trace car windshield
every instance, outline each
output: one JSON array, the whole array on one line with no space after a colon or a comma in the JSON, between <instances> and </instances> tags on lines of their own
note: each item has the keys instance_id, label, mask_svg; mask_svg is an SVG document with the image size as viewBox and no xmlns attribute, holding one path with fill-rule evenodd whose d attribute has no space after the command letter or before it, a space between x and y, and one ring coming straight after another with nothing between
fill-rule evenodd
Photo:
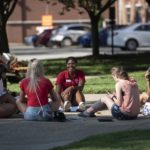
<instances>
[{"instance_id":1,"label":"car windshield","mask_svg":"<svg viewBox=\"0 0 150 150\"><path fill-rule=\"evenodd\" d=\"M65 30L65 26L58 26L53 32L53 34L63 33Z\"/></svg>"}]
</instances>

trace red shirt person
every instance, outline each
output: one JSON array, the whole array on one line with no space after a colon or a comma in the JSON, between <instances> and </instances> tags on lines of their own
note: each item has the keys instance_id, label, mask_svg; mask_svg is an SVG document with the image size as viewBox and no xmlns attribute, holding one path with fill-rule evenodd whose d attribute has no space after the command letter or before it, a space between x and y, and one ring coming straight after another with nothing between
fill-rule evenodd
<instances>
[{"instance_id":1,"label":"red shirt person","mask_svg":"<svg viewBox=\"0 0 150 150\"><path fill-rule=\"evenodd\" d=\"M85 98L82 91L84 87L85 81L85 76L84 72L78 69L76 69L77 61L75 57L68 57L66 60L67 69L59 73L57 77L56 84L56 90L57 96L61 99L63 106L63 107L65 111L69 111L70 107L73 106L79 106L79 111L83 111L85 108Z\"/></svg>"}]
</instances>

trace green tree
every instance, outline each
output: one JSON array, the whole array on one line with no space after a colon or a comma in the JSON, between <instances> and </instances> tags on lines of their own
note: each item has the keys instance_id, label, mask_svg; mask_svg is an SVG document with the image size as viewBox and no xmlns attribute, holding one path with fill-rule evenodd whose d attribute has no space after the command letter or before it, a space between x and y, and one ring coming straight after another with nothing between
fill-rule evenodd
<instances>
[{"instance_id":1,"label":"green tree","mask_svg":"<svg viewBox=\"0 0 150 150\"><path fill-rule=\"evenodd\" d=\"M15 7L18 0L0 0L0 54L5 53L3 52L8 53L9 53L9 48L7 34L6 30L6 26L7 22Z\"/></svg>"},{"instance_id":2,"label":"green tree","mask_svg":"<svg viewBox=\"0 0 150 150\"><path fill-rule=\"evenodd\" d=\"M83 8L88 14L91 22L91 26L92 40L93 38L92 43L92 54L94 58L98 57L99 55L99 44L98 31L98 27L99 23L102 13L112 5L117 0L57 0L62 3L63 3L65 7L64 6L63 10L69 10L71 8L76 9L76 6Z\"/></svg>"},{"instance_id":3,"label":"green tree","mask_svg":"<svg viewBox=\"0 0 150 150\"><path fill-rule=\"evenodd\" d=\"M92 53L93 57L98 57L99 55L99 47L98 30L99 23L102 13L112 5L116 0L57 0L61 3L65 5L64 6L62 9L62 13L63 15L65 11L70 11L70 9L77 9L81 8L85 10L88 13L91 23L92 40L92 49L93 47ZM45 0L46 1L49 3L53 1L51 0ZM79 9L79 13L81 14L82 13ZM41 0L41 1L45 1L43 0Z\"/></svg>"}]
</instances>

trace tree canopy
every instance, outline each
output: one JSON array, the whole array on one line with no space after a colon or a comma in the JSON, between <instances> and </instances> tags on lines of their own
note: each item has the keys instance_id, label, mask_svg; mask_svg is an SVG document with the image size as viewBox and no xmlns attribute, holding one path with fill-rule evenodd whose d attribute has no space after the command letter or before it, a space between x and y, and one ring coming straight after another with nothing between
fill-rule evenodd
<instances>
[{"instance_id":1,"label":"tree canopy","mask_svg":"<svg viewBox=\"0 0 150 150\"><path fill-rule=\"evenodd\" d=\"M98 28L99 22L101 18L102 13L113 5L117 0L57 0L60 2L64 4L63 11L68 11L71 9L69 8L76 9L77 7L82 8L87 12L91 21L91 25L92 39L93 39L92 42L92 54L95 58L96 57L99 55L99 45Z\"/></svg>"}]
</instances>

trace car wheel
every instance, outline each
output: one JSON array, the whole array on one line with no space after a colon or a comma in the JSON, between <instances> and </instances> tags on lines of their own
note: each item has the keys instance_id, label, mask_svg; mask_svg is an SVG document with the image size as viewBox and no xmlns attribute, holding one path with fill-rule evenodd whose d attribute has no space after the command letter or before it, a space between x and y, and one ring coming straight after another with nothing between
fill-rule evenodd
<instances>
[{"instance_id":1,"label":"car wheel","mask_svg":"<svg viewBox=\"0 0 150 150\"><path fill-rule=\"evenodd\" d=\"M132 51L137 49L138 45L137 41L132 39L130 41L129 39L126 43L126 47L128 50L132 50Z\"/></svg>"},{"instance_id":2,"label":"car wheel","mask_svg":"<svg viewBox=\"0 0 150 150\"><path fill-rule=\"evenodd\" d=\"M62 48L63 47L67 46L71 46L72 44L72 40L70 38L67 38L63 39L63 41L61 43Z\"/></svg>"}]
</instances>

